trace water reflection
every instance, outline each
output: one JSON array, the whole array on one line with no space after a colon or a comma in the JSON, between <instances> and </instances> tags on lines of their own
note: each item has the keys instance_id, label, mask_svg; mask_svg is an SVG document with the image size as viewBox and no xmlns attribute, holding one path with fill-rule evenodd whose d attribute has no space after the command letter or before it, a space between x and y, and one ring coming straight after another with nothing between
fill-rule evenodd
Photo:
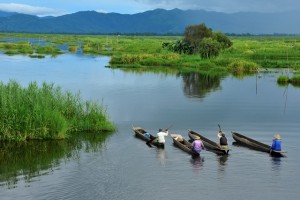
<instances>
[{"instance_id":1,"label":"water reflection","mask_svg":"<svg viewBox=\"0 0 300 200\"><path fill-rule=\"evenodd\" d=\"M191 161L192 166L195 171L200 171L203 165L204 159L204 157L198 156L191 156L190 163Z\"/></svg>"},{"instance_id":2,"label":"water reflection","mask_svg":"<svg viewBox=\"0 0 300 200\"><path fill-rule=\"evenodd\" d=\"M67 140L43 141L29 141L20 143L12 142L0 142L0 186L6 186L9 188L13 188L17 185L19 181L24 181L26 184L36 180L37 177L50 174L53 171L58 167L62 161L76 160L79 159L79 151L83 150L86 152L97 152L101 150L105 141L110 134L109 133L101 134L79 134Z\"/></svg>"},{"instance_id":3,"label":"water reflection","mask_svg":"<svg viewBox=\"0 0 300 200\"><path fill-rule=\"evenodd\" d=\"M227 159L228 161L228 156L230 155L221 155L223 156L219 156L219 162L220 166L225 166L226 164Z\"/></svg>"},{"instance_id":4,"label":"water reflection","mask_svg":"<svg viewBox=\"0 0 300 200\"><path fill-rule=\"evenodd\" d=\"M277 172L279 172L281 167L281 157L271 157L271 165L272 171Z\"/></svg>"},{"instance_id":5,"label":"water reflection","mask_svg":"<svg viewBox=\"0 0 300 200\"><path fill-rule=\"evenodd\" d=\"M167 155L165 150L160 148L156 148L156 154L157 152L156 156L160 162L160 164L164 166L166 163Z\"/></svg>"},{"instance_id":6,"label":"water reflection","mask_svg":"<svg viewBox=\"0 0 300 200\"><path fill-rule=\"evenodd\" d=\"M218 159L217 157L219 163L218 167L218 171L221 175L222 174L224 173L227 166L227 162L228 158L229 155L218 155Z\"/></svg>"},{"instance_id":7,"label":"water reflection","mask_svg":"<svg viewBox=\"0 0 300 200\"><path fill-rule=\"evenodd\" d=\"M154 68L127 68L121 69L122 71L133 74L143 74L148 72L151 73L163 75L167 76L172 74L182 78L184 84L183 89L185 95L189 97L195 97L202 98L206 96L206 94L220 89L220 85L222 77L224 76L212 74L214 75L195 73L183 73L178 71L180 70L171 68L164 68L156 67Z\"/></svg>"},{"instance_id":8,"label":"water reflection","mask_svg":"<svg viewBox=\"0 0 300 200\"><path fill-rule=\"evenodd\" d=\"M184 84L183 88L185 96L189 96L201 98L205 97L207 93L220 89L221 76L203 75L204 74L194 73L182 73L181 76L183 80Z\"/></svg>"}]
</instances>

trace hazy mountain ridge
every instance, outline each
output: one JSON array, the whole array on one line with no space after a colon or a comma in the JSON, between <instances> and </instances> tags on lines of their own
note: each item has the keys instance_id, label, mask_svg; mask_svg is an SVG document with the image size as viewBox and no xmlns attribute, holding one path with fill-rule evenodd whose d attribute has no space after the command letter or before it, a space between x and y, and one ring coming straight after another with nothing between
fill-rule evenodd
<instances>
[{"instance_id":1,"label":"hazy mountain ridge","mask_svg":"<svg viewBox=\"0 0 300 200\"><path fill-rule=\"evenodd\" d=\"M100 13L93 11L81 11L76 13L55 17L40 17L24 14L0 12L0 31L7 32L51 33L100 34L121 33L119 34L138 33L145 33L166 34L168 33L179 34L183 33L184 29L187 25L204 23L215 31L221 31L227 33L243 34L247 33L254 34L272 34L276 33L295 34L300 34L300 27L297 22L300 18L298 12L268 13L241 12L232 14L217 12L212 12L201 10L189 10L185 11L177 9L169 10L157 9L141 13L133 14L104 13Z\"/></svg>"}]
</instances>

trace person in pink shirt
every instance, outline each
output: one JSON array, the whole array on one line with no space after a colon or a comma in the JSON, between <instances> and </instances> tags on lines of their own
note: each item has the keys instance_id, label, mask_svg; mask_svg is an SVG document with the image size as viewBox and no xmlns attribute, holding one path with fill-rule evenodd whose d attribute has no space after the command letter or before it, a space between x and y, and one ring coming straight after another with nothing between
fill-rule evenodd
<instances>
[{"instance_id":1,"label":"person in pink shirt","mask_svg":"<svg viewBox=\"0 0 300 200\"><path fill-rule=\"evenodd\" d=\"M199 153L200 152L203 150L204 150L204 145L202 141L199 136L196 136L194 141L192 143L192 151Z\"/></svg>"}]
</instances>

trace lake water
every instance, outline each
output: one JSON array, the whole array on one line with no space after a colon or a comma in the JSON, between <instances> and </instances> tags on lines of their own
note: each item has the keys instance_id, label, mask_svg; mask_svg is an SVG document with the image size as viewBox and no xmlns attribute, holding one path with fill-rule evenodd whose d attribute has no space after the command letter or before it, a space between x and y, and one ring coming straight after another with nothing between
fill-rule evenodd
<instances>
[{"instance_id":1,"label":"lake water","mask_svg":"<svg viewBox=\"0 0 300 200\"><path fill-rule=\"evenodd\" d=\"M67 141L57 141L29 142L20 144L8 143L0 143L0 192L1 200L29 199L99 199L103 200L122 199L126 200L139 199L228 199L232 200L249 199L299 199L300 165L299 157L300 111L300 88L289 85L288 87L279 87L276 82L278 76L287 72L267 72L241 79L232 76L222 77L207 77L194 74L180 74L128 72L107 68L109 57L66 54L54 58L34 59L22 56L7 56L0 53L0 80L6 84L11 78L26 86L32 81L52 83L72 92L80 92L83 99L101 101L106 108L111 120L118 126L118 132L111 134L93 134L79 135ZM200 158L194 159L188 154L173 146L171 137L167 137L165 149L150 148L142 141L134 137L131 126L140 126L155 134L159 128L170 128L170 133L180 133L187 139L187 130L192 129L215 141L217 139L218 123L226 134L231 145L233 141L230 131L236 131L270 145L274 133L280 133L283 139L283 148L288 151L285 158L272 158L268 154L232 145L229 156L219 156L211 152L203 151Z\"/></svg>"}]
</instances>

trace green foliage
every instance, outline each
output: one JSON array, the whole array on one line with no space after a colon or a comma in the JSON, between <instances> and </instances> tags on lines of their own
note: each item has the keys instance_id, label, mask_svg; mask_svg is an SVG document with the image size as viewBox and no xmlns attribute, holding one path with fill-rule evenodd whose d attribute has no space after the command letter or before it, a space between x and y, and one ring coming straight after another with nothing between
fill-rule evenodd
<instances>
[{"instance_id":1,"label":"green foliage","mask_svg":"<svg viewBox=\"0 0 300 200\"><path fill-rule=\"evenodd\" d=\"M193 53L196 53L200 50L198 50L200 42L205 38L209 38L212 37L213 33L211 29L207 27L203 22L202 24L186 26L184 34L184 39L183 41L190 45L193 49Z\"/></svg>"},{"instance_id":2,"label":"green foliage","mask_svg":"<svg viewBox=\"0 0 300 200\"><path fill-rule=\"evenodd\" d=\"M282 75L277 78L277 83L284 84L288 84L289 82L289 77L284 75Z\"/></svg>"},{"instance_id":3,"label":"green foliage","mask_svg":"<svg viewBox=\"0 0 300 200\"><path fill-rule=\"evenodd\" d=\"M19 42L17 43L0 43L0 49L4 50L7 55L24 54L32 54L34 50L33 46L30 43L26 42Z\"/></svg>"},{"instance_id":4,"label":"green foliage","mask_svg":"<svg viewBox=\"0 0 300 200\"><path fill-rule=\"evenodd\" d=\"M109 122L105 111L102 106L95 103L86 102L82 102L78 94L73 96L70 92L63 93L59 87L54 87L54 85L43 83L41 87L38 86L36 82L30 83L27 88L23 88L15 81L11 81L7 84L0 83L0 140L15 140L19 141L31 139L58 139L65 138L67 132L82 131L91 131L95 132L102 131L110 131L115 129L113 124Z\"/></svg>"},{"instance_id":5,"label":"green foliage","mask_svg":"<svg viewBox=\"0 0 300 200\"><path fill-rule=\"evenodd\" d=\"M300 75L298 74L296 75L294 75L289 81L292 85L299 86L300 86Z\"/></svg>"},{"instance_id":6,"label":"green foliage","mask_svg":"<svg viewBox=\"0 0 300 200\"><path fill-rule=\"evenodd\" d=\"M162 47L177 53L182 54L200 54L201 58L206 59L210 59L218 56L221 49L226 49L232 46L232 43L229 38L220 32L214 32L204 24L197 25L193 25L186 27L183 40L178 40L174 43L163 42Z\"/></svg>"},{"instance_id":7,"label":"green foliage","mask_svg":"<svg viewBox=\"0 0 300 200\"><path fill-rule=\"evenodd\" d=\"M37 58L42 58L45 57L41 55L57 55L62 53L56 46L50 45L43 46L37 45L32 45L31 43L27 42L18 42L16 43L0 43L0 49L4 50L6 55L14 55L18 54L29 55L30 57Z\"/></svg>"},{"instance_id":8,"label":"green foliage","mask_svg":"<svg viewBox=\"0 0 300 200\"><path fill-rule=\"evenodd\" d=\"M55 46L50 45L44 46L39 46L39 44L36 48L36 53L41 54L52 55L56 55L61 54L61 51Z\"/></svg>"},{"instance_id":9,"label":"green foliage","mask_svg":"<svg viewBox=\"0 0 300 200\"><path fill-rule=\"evenodd\" d=\"M232 72L237 74L246 73L256 72L258 68L258 65L255 63L250 61L242 60L234 60L229 64L229 68Z\"/></svg>"},{"instance_id":10,"label":"green foliage","mask_svg":"<svg viewBox=\"0 0 300 200\"><path fill-rule=\"evenodd\" d=\"M227 36L220 32L213 32L212 38L217 41L220 45L221 49L226 49L232 46L233 44L229 38Z\"/></svg>"},{"instance_id":11,"label":"green foliage","mask_svg":"<svg viewBox=\"0 0 300 200\"><path fill-rule=\"evenodd\" d=\"M208 59L218 56L221 48L220 43L215 40L214 40L211 38L206 38L202 39L199 45L199 51L201 58Z\"/></svg>"}]
</instances>

